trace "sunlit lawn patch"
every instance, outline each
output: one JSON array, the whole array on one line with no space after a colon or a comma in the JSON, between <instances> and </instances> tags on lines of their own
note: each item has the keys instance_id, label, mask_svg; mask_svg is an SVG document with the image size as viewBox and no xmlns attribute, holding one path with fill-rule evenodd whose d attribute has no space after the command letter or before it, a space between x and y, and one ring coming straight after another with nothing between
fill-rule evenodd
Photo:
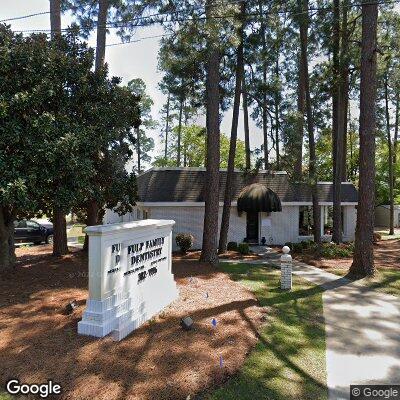
<instances>
[{"instance_id":1,"label":"sunlit lawn patch","mask_svg":"<svg viewBox=\"0 0 400 400\"><path fill-rule=\"evenodd\" d=\"M395 296L400 297L400 269L396 268L378 268L374 277L370 278L364 278L358 281L364 285L372 289ZM340 276L344 276L348 273L348 269L328 268L327 267L326 271L333 273Z\"/></svg>"},{"instance_id":2,"label":"sunlit lawn patch","mask_svg":"<svg viewBox=\"0 0 400 400\"><path fill-rule=\"evenodd\" d=\"M223 271L229 273L233 279L239 282L255 293L261 305L267 308L267 318L265 324L259 331L259 343L251 353L237 376L228 381L223 387L204 395L205 399L211 400L242 399L267 399L271 400L280 399L312 400L327 399L325 349L325 331L322 304L322 289L300 278L294 276L292 292L285 292L280 289L280 271L267 266L243 264L222 264Z\"/></svg>"}]
</instances>

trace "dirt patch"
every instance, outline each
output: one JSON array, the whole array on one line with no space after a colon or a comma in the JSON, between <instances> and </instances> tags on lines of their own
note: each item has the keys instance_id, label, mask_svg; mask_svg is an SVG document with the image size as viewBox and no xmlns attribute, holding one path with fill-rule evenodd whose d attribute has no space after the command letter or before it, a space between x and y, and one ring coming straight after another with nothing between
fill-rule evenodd
<instances>
[{"instance_id":1,"label":"dirt patch","mask_svg":"<svg viewBox=\"0 0 400 400\"><path fill-rule=\"evenodd\" d=\"M120 342L115 342L109 337L98 339L77 335L77 323L81 318L87 296L87 260L84 252L74 252L60 259L52 258L49 245L17 250L20 259L14 271L0 274L0 290L2 294L0 304L0 379L2 386L9 377L19 377L23 383L42 382L51 379L63 386L63 399L184 399L211 386L221 384L241 366L247 354L257 341L254 326L258 326L263 318L261 310L252 294L226 275L196 261L187 260L175 261L173 269L180 291L180 298L153 320L147 323ZM179 319L188 314L193 317L196 327L194 331L184 332L179 326ZM79 306L73 315L64 315L63 310L67 302L76 299ZM218 327L212 328L211 319L216 318ZM220 355L224 366L220 368Z\"/></svg>"},{"instance_id":2,"label":"dirt patch","mask_svg":"<svg viewBox=\"0 0 400 400\"><path fill-rule=\"evenodd\" d=\"M400 240L383 240L374 245L375 264L377 269L396 268L400 269ZM323 258L316 259L313 254L294 254L294 258L319 268L340 269L347 269L351 266L352 258L327 259Z\"/></svg>"},{"instance_id":3,"label":"dirt patch","mask_svg":"<svg viewBox=\"0 0 400 400\"><path fill-rule=\"evenodd\" d=\"M258 255L253 253L246 255L241 254L237 251L226 251L225 253L219 254L219 258L222 259L228 259L242 261L250 260L254 260L261 259L262 257ZM174 252L173 254L174 260L196 260L198 261L200 259L201 251L191 251L184 255L178 252Z\"/></svg>"}]
</instances>

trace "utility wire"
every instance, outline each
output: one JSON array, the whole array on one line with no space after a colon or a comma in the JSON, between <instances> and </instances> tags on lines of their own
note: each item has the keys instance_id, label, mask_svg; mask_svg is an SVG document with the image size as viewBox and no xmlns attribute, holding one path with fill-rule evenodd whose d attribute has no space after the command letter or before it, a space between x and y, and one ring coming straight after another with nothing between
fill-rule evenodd
<instances>
[{"instance_id":1,"label":"utility wire","mask_svg":"<svg viewBox=\"0 0 400 400\"><path fill-rule=\"evenodd\" d=\"M163 37L172 35L175 33L166 33L164 34L149 36L137 39L124 42L120 42L116 43L106 44L106 47L110 47L122 45L139 42L143 40Z\"/></svg>"},{"instance_id":2,"label":"utility wire","mask_svg":"<svg viewBox=\"0 0 400 400\"><path fill-rule=\"evenodd\" d=\"M51 13L48 11L44 11L46 12L40 12L32 14L16 17L14 17L6 19L0 20L0 24L2 22L12 21L17 20L24 19L36 16L48 14Z\"/></svg>"},{"instance_id":3,"label":"utility wire","mask_svg":"<svg viewBox=\"0 0 400 400\"><path fill-rule=\"evenodd\" d=\"M161 13L138 17L130 20L111 23L101 26L109 29L128 28L133 29L133 28L149 26L148 19L171 15L170 11L169 13ZM252 13L247 13L245 17L261 17L273 14L283 14L288 16L295 17L312 12L331 11L332 5L325 7L308 8L307 10L296 12L291 12L288 10L264 11L261 16L260 12ZM209 19L225 19L236 18L238 14L232 14L230 15L217 15L210 17L203 16L195 17L185 17L177 18L173 16L170 19L162 21L156 21L153 23L174 23L190 21L201 21ZM381 5L392 4L396 4L400 3L400 0L379 0L373 3L373 1L349 4L348 7L361 7L367 5L372 5L376 4ZM16 33L51 33L51 29L33 29L31 30L17 30ZM234 4L241 3L243 0L232 0L234 1L224 2L226 4ZM63 28L62 31L68 31L72 28ZM21 17L16 17L16 19L23 18L27 18L30 16L25 16ZM185 11L176 11L176 15ZM84 30L84 28L76 27L80 30ZM41 15L39 13L31 15ZM134 24L135 20L139 23Z\"/></svg>"}]
</instances>

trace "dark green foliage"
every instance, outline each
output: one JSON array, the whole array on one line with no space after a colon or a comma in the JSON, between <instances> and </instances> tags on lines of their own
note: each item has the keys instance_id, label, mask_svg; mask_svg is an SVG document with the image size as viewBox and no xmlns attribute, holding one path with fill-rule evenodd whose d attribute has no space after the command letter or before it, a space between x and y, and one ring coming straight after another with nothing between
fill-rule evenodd
<instances>
[{"instance_id":1,"label":"dark green foliage","mask_svg":"<svg viewBox=\"0 0 400 400\"><path fill-rule=\"evenodd\" d=\"M180 249L183 254L186 254L189 249L193 246L194 239L193 235L185 233L178 233L176 236L176 243Z\"/></svg>"},{"instance_id":2,"label":"dark green foliage","mask_svg":"<svg viewBox=\"0 0 400 400\"><path fill-rule=\"evenodd\" d=\"M236 242L230 241L232 242L228 242L227 246L227 250L230 251L237 251L238 249L238 243Z\"/></svg>"},{"instance_id":3,"label":"dark green foliage","mask_svg":"<svg viewBox=\"0 0 400 400\"><path fill-rule=\"evenodd\" d=\"M133 143L129 128L137 125L139 120L138 98L129 90L119 86L119 78L108 78L106 69L96 73L92 71L93 52L86 44L79 41L73 31L52 41L48 41L46 35L33 35L26 37L15 35L5 25L0 25L0 144L0 205L6 224L15 219L46 213L50 218L55 209L67 214L72 208L82 207L94 197L100 206L115 207L117 212L123 213L131 210L137 198L135 177L124 169L132 154L130 147Z\"/></svg>"},{"instance_id":4,"label":"dark green foliage","mask_svg":"<svg viewBox=\"0 0 400 400\"><path fill-rule=\"evenodd\" d=\"M247 255L250 254L250 248L248 243L239 243L237 249L239 253L243 255Z\"/></svg>"},{"instance_id":5,"label":"dark green foliage","mask_svg":"<svg viewBox=\"0 0 400 400\"><path fill-rule=\"evenodd\" d=\"M312 241L303 241L298 243L293 243L289 242L284 244L290 247L292 253L296 254L313 254L318 255L324 258L328 258L332 259L339 258L345 258L352 257L354 249L354 243L350 243L336 244L332 242L330 243L322 243L319 249L317 245Z\"/></svg>"},{"instance_id":6,"label":"dark green foliage","mask_svg":"<svg viewBox=\"0 0 400 400\"><path fill-rule=\"evenodd\" d=\"M154 149L154 141L152 137L147 136L148 131L156 128L157 122L152 118L151 111L154 104L152 99L146 92L146 85L142 79L139 78L130 80L127 85L134 95L138 96L139 102L140 114L139 139L138 141L137 138L134 146L136 150L138 159L140 157L138 161L138 166L143 162L150 162L151 158L149 153Z\"/></svg>"}]
</instances>

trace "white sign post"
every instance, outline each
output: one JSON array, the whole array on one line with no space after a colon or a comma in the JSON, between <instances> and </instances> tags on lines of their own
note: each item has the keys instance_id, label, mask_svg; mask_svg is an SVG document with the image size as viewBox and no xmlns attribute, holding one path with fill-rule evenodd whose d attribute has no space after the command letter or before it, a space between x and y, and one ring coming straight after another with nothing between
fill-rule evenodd
<instances>
[{"instance_id":1,"label":"white sign post","mask_svg":"<svg viewBox=\"0 0 400 400\"><path fill-rule=\"evenodd\" d=\"M82 319L78 324L78 334L102 337L111 333L115 340L120 340L164 308L178 297L178 292L171 269L172 265L172 227L175 222L171 220L144 220L140 221L88 227L86 231L89 237L89 297L87 301L87 306Z\"/></svg>"},{"instance_id":2,"label":"white sign post","mask_svg":"<svg viewBox=\"0 0 400 400\"><path fill-rule=\"evenodd\" d=\"M286 290L291 290L292 288L292 257L289 253L291 249L287 246L285 246L281 249L283 253L280 259L281 261L281 289Z\"/></svg>"}]
</instances>

